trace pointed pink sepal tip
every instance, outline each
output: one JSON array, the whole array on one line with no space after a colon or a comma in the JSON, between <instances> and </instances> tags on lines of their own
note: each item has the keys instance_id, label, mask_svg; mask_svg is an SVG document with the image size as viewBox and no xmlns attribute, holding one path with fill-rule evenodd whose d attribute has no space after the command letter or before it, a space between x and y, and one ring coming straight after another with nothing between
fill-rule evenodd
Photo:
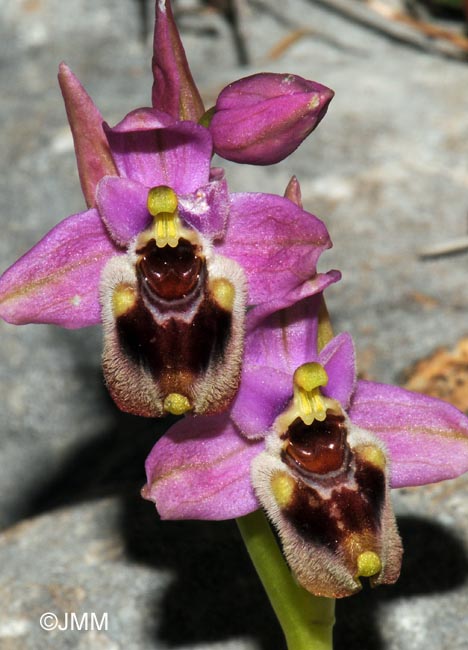
<instances>
[{"instance_id":1,"label":"pointed pink sepal tip","mask_svg":"<svg viewBox=\"0 0 468 650\"><path fill-rule=\"evenodd\" d=\"M62 62L59 67L58 79L65 105L67 115L73 137L79 175L82 190L88 207L95 207L95 193L98 182L106 175L114 176L118 174L103 127L103 118L92 100L78 79L66 64Z\"/></svg>"},{"instance_id":2,"label":"pointed pink sepal tip","mask_svg":"<svg viewBox=\"0 0 468 650\"><path fill-rule=\"evenodd\" d=\"M193 79L175 21L169 0L156 0L156 16L152 65L154 82L152 92L152 106L164 112L177 119L198 122L204 113L204 106L198 90Z\"/></svg>"}]
</instances>

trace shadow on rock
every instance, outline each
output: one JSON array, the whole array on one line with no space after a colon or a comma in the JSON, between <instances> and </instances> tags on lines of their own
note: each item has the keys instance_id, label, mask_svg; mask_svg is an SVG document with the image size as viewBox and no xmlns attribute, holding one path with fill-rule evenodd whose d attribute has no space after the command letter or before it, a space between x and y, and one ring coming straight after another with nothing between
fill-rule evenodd
<instances>
[{"instance_id":1,"label":"shadow on rock","mask_svg":"<svg viewBox=\"0 0 468 650\"><path fill-rule=\"evenodd\" d=\"M351 598L341 600L337 602L337 623L335 629L336 650L384 650L385 646L378 632L377 617L379 606L399 599L411 602L411 596L421 596L449 592L463 584L468 574L468 563L463 545L450 531L441 525L423 518L406 516L398 518L399 529L403 540L404 554L401 576L395 585L371 589L367 584L362 592Z\"/></svg>"},{"instance_id":2,"label":"shadow on rock","mask_svg":"<svg viewBox=\"0 0 468 650\"><path fill-rule=\"evenodd\" d=\"M141 41L145 44L149 36L152 25L151 15L153 11L154 6L154 2L150 0L133 0L134 4L135 3L138 14L140 37Z\"/></svg>"},{"instance_id":3,"label":"shadow on rock","mask_svg":"<svg viewBox=\"0 0 468 650\"><path fill-rule=\"evenodd\" d=\"M124 495L135 489L135 485L142 487L145 481L144 462L154 444L174 420L168 418L163 421L133 416L119 411L105 388L99 363L101 344L101 333L92 329L69 332L51 328L55 346L61 346L65 354L72 354L75 375L79 378L81 387L80 397L92 401L96 413L106 414L106 430L97 432L90 438L70 444L60 470L51 476L44 475L43 482L35 485L34 492L25 496L25 512L18 513L22 517L33 516L57 507L89 499L120 494Z\"/></svg>"},{"instance_id":4,"label":"shadow on rock","mask_svg":"<svg viewBox=\"0 0 468 650\"><path fill-rule=\"evenodd\" d=\"M158 639L173 647L199 643L220 642L242 637L254 638L263 650L285 648L283 636L242 544L234 522L160 522L152 504L143 502L136 496L125 501L122 519L122 529L130 556L136 561L152 566L171 570L175 578L165 593L163 602L154 603L155 611L161 613L153 619L158 621L150 631ZM399 582L395 586L370 589L367 585L358 596L338 601L335 650L385 650L378 629L377 617L379 605L395 600L450 591L463 583L468 573L468 565L462 544L445 528L422 518L402 517L399 522L405 548L405 558Z\"/></svg>"},{"instance_id":5,"label":"shadow on rock","mask_svg":"<svg viewBox=\"0 0 468 650\"><path fill-rule=\"evenodd\" d=\"M91 499L120 494L124 495L135 489L135 483L141 488L145 481L144 462L152 447L162 433L160 423L151 423L122 413L116 420L115 426L82 446L78 446L71 450L60 471L51 477L44 478L44 483L36 486L34 492L27 499L26 511L22 513L24 517L34 516L65 505Z\"/></svg>"},{"instance_id":6,"label":"shadow on rock","mask_svg":"<svg viewBox=\"0 0 468 650\"><path fill-rule=\"evenodd\" d=\"M136 496L125 501L122 518L122 531L125 537L128 552L134 560L159 569L169 569L174 576L173 582L169 585L162 601L154 604L156 615L149 631L155 639L174 647L196 644L227 641L234 638L254 638L263 650L285 649L283 635L250 562L234 521L209 522L187 521L160 521L152 503L142 501Z\"/></svg>"}]
</instances>

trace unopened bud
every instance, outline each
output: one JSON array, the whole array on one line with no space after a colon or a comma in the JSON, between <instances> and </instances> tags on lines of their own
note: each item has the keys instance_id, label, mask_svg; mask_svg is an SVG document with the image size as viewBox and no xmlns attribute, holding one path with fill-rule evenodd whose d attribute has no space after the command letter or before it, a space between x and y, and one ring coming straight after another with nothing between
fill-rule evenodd
<instances>
[{"instance_id":1,"label":"unopened bud","mask_svg":"<svg viewBox=\"0 0 468 650\"><path fill-rule=\"evenodd\" d=\"M318 83L306 80L296 75L271 73L261 73L241 79L227 86L219 95L209 128L212 134L216 153L225 158L236 162L263 165L276 163L290 155L319 123L324 116L334 94L332 90Z\"/></svg>"}]
</instances>

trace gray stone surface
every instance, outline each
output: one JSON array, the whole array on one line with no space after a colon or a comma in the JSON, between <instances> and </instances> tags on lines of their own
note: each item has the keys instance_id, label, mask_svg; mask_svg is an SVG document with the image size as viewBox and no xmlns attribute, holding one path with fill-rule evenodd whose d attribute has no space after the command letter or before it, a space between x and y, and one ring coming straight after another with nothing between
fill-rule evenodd
<instances>
[{"instance_id":1,"label":"gray stone surface","mask_svg":"<svg viewBox=\"0 0 468 650\"><path fill-rule=\"evenodd\" d=\"M155 438L155 423L120 415L105 394L99 369L100 329L69 332L46 326L13 327L0 322L0 520L6 530L0 538L0 570L8 604L0 619L0 648L180 648L282 647L275 624L241 550L237 550L234 524L159 523L149 504L139 503L136 489L143 483L143 461ZM356 339L361 372L375 379L398 383L404 369L442 344L450 346L468 331L467 254L422 262L416 254L420 247L466 233L468 208L468 66L407 48L353 24L307 0L251 2L247 22L253 64L241 69L237 64L231 31L219 13L205 11L182 15L184 37L194 73L209 104L226 82L262 69L293 72L330 85L337 93L324 123L294 155L276 167L262 169L227 165L231 189L282 192L292 172L301 179L306 207L326 221L336 246L322 258L321 269L341 268L344 280L327 293L336 331L349 330ZM149 41L143 38L153 3L142 0L74 0L73 5L57 0L2 0L0 30L0 171L0 262L5 268L60 219L83 208L70 137L56 81L57 62L65 59L79 76L111 124L136 106L148 104L150 94ZM395 496L407 554L402 578L396 587L367 592L338 605L337 650L461 650L466 647L468 482L463 478L442 485L402 491ZM36 617L49 608L60 613L79 605L83 610L110 611L108 634L41 634ZM294 27L306 25L316 32L293 43L277 61L268 59L269 50ZM8 529L8 525L58 505L66 508Z\"/></svg>"},{"instance_id":2,"label":"gray stone surface","mask_svg":"<svg viewBox=\"0 0 468 650\"><path fill-rule=\"evenodd\" d=\"M212 525L170 523L166 526L155 518L151 504L127 497L126 503L110 498L51 513L11 528L0 537L0 561L2 566L0 628L0 649L5 650L82 650L90 648L98 650L142 650L146 648L196 648L200 650L255 650L257 646L244 631L253 632L254 620L244 625L241 619L227 624L222 623L223 607L248 616L249 607L246 601L236 604L252 581L246 570L246 577L232 576L224 596L219 594L220 576L210 575L210 568L217 565L224 581L228 576L222 561L249 566L232 534L236 524L231 522ZM57 616L55 629L42 629L41 616L48 612ZM191 554L187 557L187 533L192 535ZM253 584L254 602L263 595ZM46 619L42 623L53 628L53 621ZM209 588L211 595L203 597ZM208 550L210 544L215 544L215 548Z\"/></svg>"}]
</instances>

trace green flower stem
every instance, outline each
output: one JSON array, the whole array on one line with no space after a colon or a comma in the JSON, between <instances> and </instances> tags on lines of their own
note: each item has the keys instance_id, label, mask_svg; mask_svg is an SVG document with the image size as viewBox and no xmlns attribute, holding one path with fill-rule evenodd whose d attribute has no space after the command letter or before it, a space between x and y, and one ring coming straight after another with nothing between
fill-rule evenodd
<instances>
[{"instance_id":1,"label":"green flower stem","mask_svg":"<svg viewBox=\"0 0 468 650\"><path fill-rule=\"evenodd\" d=\"M332 633L334 622L334 610L335 600L313 596L297 584L288 567L279 548L271 528L262 510L259 510L237 520L242 537L256 570L263 585L286 638L288 650L333 650Z\"/></svg>"}]
</instances>

